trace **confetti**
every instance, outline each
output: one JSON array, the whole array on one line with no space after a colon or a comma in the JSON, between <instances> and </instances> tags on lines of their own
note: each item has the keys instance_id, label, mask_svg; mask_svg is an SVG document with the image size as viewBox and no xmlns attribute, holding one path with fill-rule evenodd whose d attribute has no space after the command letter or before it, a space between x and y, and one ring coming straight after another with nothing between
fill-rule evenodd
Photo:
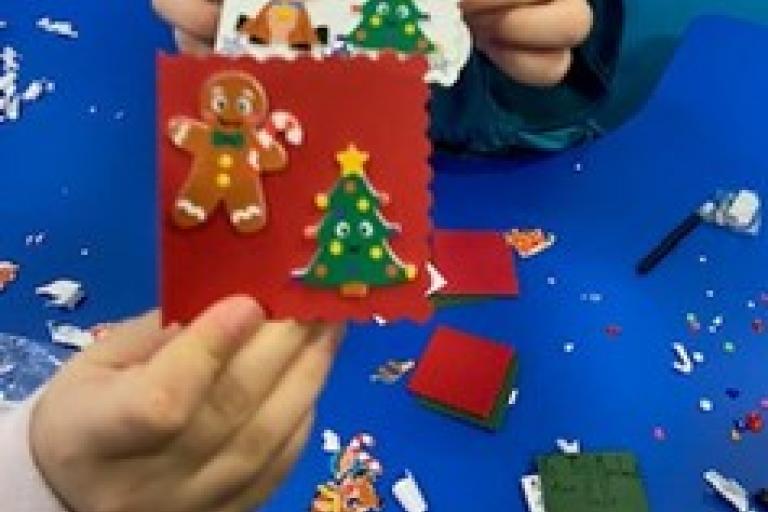
<instances>
[{"instance_id":1,"label":"confetti","mask_svg":"<svg viewBox=\"0 0 768 512\"><path fill-rule=\"evenodd\" d=\"M708 262L708 258L707 256L702 254L698 257L698 261L703 264L707 263Z\"/></svg>"},{"instance_id":2,"label":"confetti","mask_svg":"<svg viewBox=\"0 0 768 512\"><path fill-rule=\"evenodd\" d=\"M699 407L701 411L706 413L710 412L714 409L714 405L712 401L708 399L704 398L702 398L699 402Z\"/></svg>"},{"instance_id":3,"label":"confetti","mask_svg":"<svg viewBox=\"0 0 768 512\"><path fill-rule=\"evenodd\" d=\"M606 335L610 337L617 337L621 335L624 329L620 326L615 324L611 324L611 325L606 326L604 330Z\"/></svg>"},{"instance_id":4,"label":"confetti","mask_svg":"<svg viewBox=\"0 0 768 512\"><path fill-rule=\"evenodd\" d=\"M658 426L653 428L653 437L656 441L663 442L661 441L666 441L667 437L667 435L666 430L662 427Z\"/></svg>"},{"instance_id":5,"label":"confetti","mask_svg":"<svg viewBox=\"0 0 768 512\"><path fill-rule=\"evenodd\" d=\"M602 302L604 297L603 294L596 292L591 292L587 293L582 293L580 296L580 300L583 302L599 303Z\"/></svg>"},{"instance_id":6,"label":"confetti","mask_svg":"<svg viewBox=\"0 0 768 512\"><path fill-rule=\"evenodd\" d=\"M93 344L97 340L91 331L83 329L73 325L63 324L58 325L53 322L49 322L48 327L52 341L57 344L80 350L82 350Z\"/></svg>"},{"instance_id":7,"label":"confetti","mask_svg":"<svg viewBox=\"0 0 768 512\"><path fill-rule=\"evenodd\" d=\"M512 389L509 395L508 400L507 402L508 406L512 406L516 405L517 402L519 397L519 389Z\"/></svg>"},{"instance_id":8,"label":"confetti","mask_svg":"<svg viewBox=\"0 0 768 512\"><path fill-rule=\"evenodd\" d=\"M427 512L428 506L425 498L417 482L412 474L406 469L406 476L396 481L392 487L392 493L403 509L407 512Z\"/></svg>"},{"instance_id":9,"label":"confetti","mask_svg":"<svg viewBox=\"0 0 768 512\"><path fill-rule=\"evenodd\" d=\"M741 394L741 393L738 389L734 388L727 388L725 392L727 397L731 398L729 399L735 400L739 398Z\"/></svg>"},{"instance_id":10,"label":"confetti","mask_svg":"<svg viewBox=\"0 0 768 512\"><path fill-rule=\"evenodd\" d=\"M749 512L750 508L749 495L745 488L735 480L726 478L718 472L714 470L708 470L703 476L705 481L725 500L740 512Z\"/></svg>"},{"instance_id":11,"label":"confetti","mask_svg":"<svg viewBox=\"0 0 768 512\"><path fill-rule=\"evenodd\" d=\"M684 375L689 375L693 372L694 366L690 356L687 350L683 344L675 341L672 346L673 351L677 357L677 360L673 362L673 368L678 372Z\"/></svg>"},{"instance_id":12,"label":"confetti","mask_svg":"<svg viewBox=\"0 0 768 512\"><path fill-rule=\"evenodd\" d=\"M548 285L553 286L557 284L557 280L556 277L552 276L548 276L546 281Z\"/></svg>"},{"instance_id":13,"label":"confetti","mask_svg":"<svg viewBox=\"0 0 768 512\"><path fill-rule=\"evenodd\" d=\"M738 429L732 429L731 431L731 435L730 437L733 442L739 442L742 440L742 436Z\"/></svg>"},{"instance_id":14,"label":"confetti","mask_svg":"<svg viewBox=\"0 0 768 512\"><path fill-rule=\"evenodd\" d=\"M341 450L341 443L340 436L335 432L329 429L325 429L322 433L323 443L322 448L323 452L331 454L339 453Z\"/></svg>"},{"instance_id":15,"label":"confetti","mask_svg":"<svg viewBox=\"0 0 768 512\"><path fill-rule=\"evenodd\" d=\"M762 409L767 409L768 411L768 397L766 397L762 399L761 398L760 405Z\"/></svg>"},{"instance_id":16,"label":"confetti","mask_svg":"<svg viewBox=\"0 0 768 512\"><path fill-rule=\"evenodd\" d=\"M577 440L570 441L566 439L561 438L556 440L556 444L558 448L563 454L568 455L577 455L581 453L581 449L580 442Z\"/></svg>"},{"instance_id":17,"label":"confetti","mask_svg":"<svg viewBox=\"0 0 768 512\"><path fill-rule=\"evenodd\" d=\"M0 54L0 60L2 64L2 74L0 74L0 123L8 121L16 121L21 118L22 104L36 101L45 93L54 91L54 84L45 79L32 80L23 90L19 83L20 63L21 56L13 47L5 46Z\"/></svg>"},{"instance_id":18,"label":"confetti","mask_svg":"<svg viewBox=\"0 0 768 512\"><path fill-rule=\"evenodd\" d=\"M579 173L583 172L584 167L582 163L580 162L578 162L574 164L574 171L577 173Z\"/></svg>"},{"instance_id":19,"label":"confetti","mask_svg":"<svg viewBox=\"0 0 768 512\"><path fill-rule=\"evenodd\" d=\"M755 309L757 306L756 302L754 300L751 300L747 301L746 305L748 309Z\"/></svg>"},{"instance_id":20,"label":"confetti","mask_svg":"<svg viewBox=\"0 0 768 512\"><path fill-rule=\"evenodd\" d=\"M751 328L754 333L757 334L761 334L765 333L766 328L764 320L757 318L759 319L754 319L751 324Z\"/></svg>"},{"instance_id":21,"label":"confetti","mask_svg":"<svg viewBox=\"0 0 768 512\"><path fill-rule=\"evenodd\" d=\"M691 332L696 333L701 330L701 324L696 314L694 313L686 313L686 321L688 328Z\"/></svg>"},{"instance_id":22,"label":"confetti","mask_svg":"<svg viewBox=\"0 0 768 512\"><path fill-rule=\"evenodd\" d=\"M3 291L7 285L16 280L18 275L19 267L18 265L10 261L0 261L0 291Z\"/></svg>"},{"instance_id":23,"label":"confetti","mask_svg":"<svg viewBox=\"0 0 768 512\"><path fill-rule=\"evenodd\" d=\"M375 373L370 376L370 380L373 382L382 382L386 384L393 384L399 381L403 377L415 368L416 364L415 360L390 360L378 367Z\"/></svg>"},{"instance_id":24,"label":"confetti","mask_svg":"<svg viewBox=\"0 0 768 512\"><path fill-rule=\"evenodd\" d=\"M85 257L89 256L90 252L90 250L89 249L84 247L80 249L80 255L84 257Z\"/></svg>"},{"instance_id":25,"label":"confetti","mask_svg":"<svg viewBox=\"0 0 768 512\"><path fill-rule=\"evenodd\" d=\"M705 357L703 353L698 351L696 351L692 353L692 358L695 363L699 364L703 364L705 360Z\"/></svg>"},{"instance_id":26,"label":"confetti","mask_svg":"<svg viewBox=\"0 0 768 512\"><path fill-rule=\"evenodd\" d=\"M81 283L67 279L58 279L48 284L39 287L35 290L37 295L49 298L48 306L71 310L77 307L84 298L84 294Z\"/></svg>"},{"instance_id":27,"label":"confetti","mask_svg":"<svg viewBox=\"0 0 768 512\"><path fill-rule=\"evenodd\" d=\"M715 294L715 291L711 289L709 289L705 291L705 296L708 298L714 298Z\"/></svg>"},{"instance_id":28,"label":"confetti","mask_svg":"<svg viewBox=\"0 0 768 512\"><path fill-rule=\"evenodd\" d=\"M573 342L566 342L563 347L564 352L567 353L573 353L575 349L575 343Z\"/></svg>"},{"instance_id":29,"label":"confetti","mask_svg":"<svg viewBox=\"0 0 768 512\"><path fill-rule=\"evenodd\" d=\"M60 36L74 39L79 37L79 33L70 21L57 21L47 17L43 17L37 21L36 26L43 31Z\"/></svg>"},{"instance_id":30,"label":"confetti","mask_svg":"<svg viewBox=\"0 0 768 512\"><path fill-rule=\"evenodd\" d=\"M752 411L746 415L745 422L746 429L753 433L759 433L763 430L764 426L764 421L762 415L757 411Z\"/></svg>"},{"instance_id":31,"label":"confetti","mask_svg":"<svg viewBox=\"0 0 768 512\"><path fill-rule=\"evenodd\" d=\"M723 343L723 350L727 353L732 353L736 351L736 344L730 341L727 341Z\"/></svg>"}]
</instances>

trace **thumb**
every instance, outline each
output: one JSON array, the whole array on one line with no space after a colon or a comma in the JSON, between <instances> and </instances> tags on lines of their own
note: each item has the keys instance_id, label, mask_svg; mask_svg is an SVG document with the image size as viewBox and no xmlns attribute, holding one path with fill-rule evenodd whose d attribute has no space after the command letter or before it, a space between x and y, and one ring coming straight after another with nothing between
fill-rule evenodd
<instances>
[{"instance_id":1,"label":"thumb","mask_svg":"<svg viewBox=\"0 0 768 512\"><path fill-rule=\"evenodd\" d=\"M165 343L176 335L181 328L177 325L172 325L166 328L161 327L160 316L158 310L153 310L140 316L111 326L106 337L95 344L84 354L99 365L112 367L116 369L147 362Z\"/></svg>"}]
</instances>

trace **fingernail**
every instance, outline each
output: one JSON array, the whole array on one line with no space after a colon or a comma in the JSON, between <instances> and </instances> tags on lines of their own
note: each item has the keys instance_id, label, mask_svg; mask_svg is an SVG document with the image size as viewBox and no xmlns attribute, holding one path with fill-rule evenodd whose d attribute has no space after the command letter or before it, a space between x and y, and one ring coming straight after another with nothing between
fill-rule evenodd
<instances>
[{"instance_id":1,"label":"fingernail","mask_svg":"<svg viewBox=\"0 0 768 512\"><path fill-rule=\"evenodd\" d=\"M227 298L222 300L213 306L209 312L216 320L224 336L230 338L237 338L242 336L250 331L264 319L264 314L263 310L257 301L250 297L242 295Z\"/></svg>"}]
</instances>

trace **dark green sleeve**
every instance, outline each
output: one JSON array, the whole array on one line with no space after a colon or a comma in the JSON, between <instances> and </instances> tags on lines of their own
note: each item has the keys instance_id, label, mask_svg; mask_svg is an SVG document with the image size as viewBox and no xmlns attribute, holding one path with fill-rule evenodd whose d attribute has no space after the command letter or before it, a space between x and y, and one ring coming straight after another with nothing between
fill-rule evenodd
<instances>
[{"instance_id":1,"label":"dark green sleeve","mask_svg":"<svg viewBox=\"0 0 768 512\"><path fill-rule=\"evenodd\" d=\"M595 14L595 24L589 39L576 51L573 66L563 84L550 88L537 88L520 85L508 78L480 53L473 54L458 83L450 88L434 87L431 104L431 135L438 148L483 153L506 153L521 149L552 151L560 150L595 136L601 129L590 116L609 93L624 24L622 0L590 0Z\"/></svg>"}]
</instances>

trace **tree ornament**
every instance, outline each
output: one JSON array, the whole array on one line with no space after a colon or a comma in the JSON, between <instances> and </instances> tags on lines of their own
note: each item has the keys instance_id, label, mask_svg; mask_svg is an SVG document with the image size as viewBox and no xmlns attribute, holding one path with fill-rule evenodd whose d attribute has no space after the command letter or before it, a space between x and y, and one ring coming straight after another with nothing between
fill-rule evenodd
<instances>
[{"instance_id":1,"label":"tree ornament","mask_svg":"<svg viewBox=\"0 0 768 512\"><path fill-rule=\"evenodd\" d=\"M388 239L400 232L400 225L386 221L379 209L388 202L388 196L375 190L366 175L365 168L369 155L352 145L336 155L341 169L341 176L329 194L317 194L315 204L325 215L318 225L307 227L304 235L317 240L318 250L306 268L295 270L293 275L309 286L324 288L337 288L344 297L367 298L371 287L391 286L412 281L417 277L416 266L402 262L389 246Z\"/></svg>"}]
</instances>

